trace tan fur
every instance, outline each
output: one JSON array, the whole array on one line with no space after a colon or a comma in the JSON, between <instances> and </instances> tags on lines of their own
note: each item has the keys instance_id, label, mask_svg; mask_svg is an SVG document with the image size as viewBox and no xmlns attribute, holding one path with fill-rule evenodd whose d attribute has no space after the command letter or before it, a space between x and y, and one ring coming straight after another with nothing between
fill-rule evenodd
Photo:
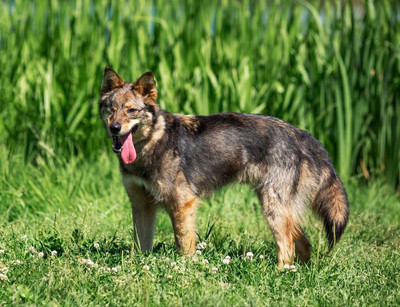
<instances>
[{"instance_id":1,"label":"tan fur","mask_svg":"<svg viewBox=\"0 0 400 307\"><path fill-rule=\"evenodd\" d=\"M185 254L192 255L195 250L196 235L195 230L195 214L197 207L197 199L191 199L181 207L180 207L175 210L168 210L172 221L175 237L175 244L177 249L181 251Z\"/></svg>"},{"instance_id":2,"label":"tan fur","mask_svg":"<svg viewBox=\"0 0 400 307\"><path fill-rule=\"evenodd\" d=\"M195 116L191 115L181 115L179 114L178 116L185 125L187 127L193 130L197 128L198 126L198 124L196 120L195 121Z\"/></svg>"},{"instance_id":3,"label":"tan fur","mask_svg":"<svg viewBox=\"0 0 400 307\"><path fill-rule=\"evenodd\" d=\"M170 187L175 189L175 196L173 200L165 202L165 209L170 215L174 230L175 236L175 242L176 248L186 254L192 255L195 250L196 233L195 232L195 216L198 205L198 201L182 172L178 173L174 185Z\"/></svg>"},{"instance_id":4,"label":"tan fur","mask_svg":"<svg viewBox=\"0 0 400 307\"><path fill-rule=\"evenodd\" d=\"M165 120L161 117L156 123L154 129L153 127L153 131L144 131L144 134L150 135L151 134L149 141L147 143L143 148L143 155L147 155L152 149L155 144L162 138L165 132Z\"/></svg>"},{"instance_id":5,"label":"tan fur","mask_svg":"<svg viewBox=\"0 0 400 307\"><path fill-rule=\"evenodd\" d=\"M147 72L142 75L133 85L133 91L138 93L146 99L149 104L155 104L155 102L154 102L157 97L158 93L156 87L156 83L154 79L153 75L151 72Z\"/></svg>"},{"instance_id":6,"label":"tan fur","mask_svg":"<svg viewBox=\"0 0 400 307\"><path fill-rule=\"evenodd\" d=\"M343 222L346 218L346 216L343 211L342 209L342 205L344 201L343 199L343 195L340 193L340 189L337 182L335 182L333 186L329 189L327 193L328 193L327 197L330 197L332 200L332 205L330 209L330 214L333 220L335 220L339 222Z\"/></svg>"}]
</instances>

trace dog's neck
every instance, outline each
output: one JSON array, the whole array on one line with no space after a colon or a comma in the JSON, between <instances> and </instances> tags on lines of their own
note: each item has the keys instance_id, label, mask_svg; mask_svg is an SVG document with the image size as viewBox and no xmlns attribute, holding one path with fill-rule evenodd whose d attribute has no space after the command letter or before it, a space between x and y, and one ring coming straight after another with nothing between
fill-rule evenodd
<instances>
[{"instance_id":1,"label":"dog's neck","mask_svg":"<svg viewBox=\"0 0 400 307\"><path fill-rule=\"evenodd\" d=\"M134 142L134 144L137 154L137 160L131 164L127 165L122 162L121 158L119 158L122 172L141 176L143 172L154 168L158 161L154 161L154 157L157 157L157 152L161 153L166 150L167 144L167 138L170 137L166 134L166 130L170 128L174 121L174 115L164 110L157 109L148 120L152 123L148 125L139 132L141 134L138 141Z\"/></svg>"},{"instance_id":2,"label":"dog's neck","mask_svg":"<svg viewBox=\"0 0 400 307\"><path fill-rule=\"evenodd\" d=\"M166 137L165 131L166 131L168 124L167 120L172 114L162 110L158 110L154 115L155 119L152 119L152 124L144 134L147 134L147 138L142 143L137 145L141 145L141 152L140 154L144 157L151 155L162 140L162 139Z\"/></svg>"}]
</instances>

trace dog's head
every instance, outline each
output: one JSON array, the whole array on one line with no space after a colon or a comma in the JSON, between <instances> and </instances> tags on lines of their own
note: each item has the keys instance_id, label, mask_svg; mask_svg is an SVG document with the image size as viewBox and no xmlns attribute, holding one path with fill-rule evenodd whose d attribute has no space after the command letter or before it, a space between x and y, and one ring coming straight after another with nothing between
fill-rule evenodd
<instances>
[{"instance_id":1,"label":"dog's head","mask_svg":"<svg viewBox=\"0 0 400 307\"><path fill-rule=\"evenodd\" d=\"M113 151L120 155L125 164L133 163L136 158L136 153L134 143L139 141L145 137L145 131L151 124L158 107L156 103L157 93L156 84L152 72L145 72L135 83L124 82L112 68L105 67L101 90L101 95L99 103L100 111L100 115L104 123L109 136L113 138Z\"/></svg>"}]
</instances>

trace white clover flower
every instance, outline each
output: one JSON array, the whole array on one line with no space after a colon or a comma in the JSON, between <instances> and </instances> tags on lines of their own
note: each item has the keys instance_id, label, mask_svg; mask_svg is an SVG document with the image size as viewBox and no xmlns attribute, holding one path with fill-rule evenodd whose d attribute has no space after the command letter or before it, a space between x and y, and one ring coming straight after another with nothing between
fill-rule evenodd
<instances>
[{"instance_id":1,"label":"white clover flower","mask_svg":"<svg viewBox=\"0 0 400 307\"><path fill-rule=\"evenodd\" d=\"M225 264L226 264L226 265L231 263L231 259L228 259L226 258L221 261Z\"/></svg>"},{"instance_id":2,"label":"white clover flower","mask_svg":"<svg viewBox=\"0 0 400 307\"><path fill-rule=\"evenodd\" d=\"M115 267L112 267L114 268L111 268L111 270L115 275L118 271L119 270Z\"/></svg>"},{"instance_id":3,"label":"white clover flower","mask_svg":"<svg viewBox=\"0 0 400 307\"><path fill-rule=\"evenodd\" d=\"M148 265L144 265L143 268L143 270L148 271L149 271L150 267Z\"/></svg>"},{"instance_id":4,"label":"white clover flower","mask_svg":"<svg viewBox=\"0 0 400 307\"><path fill-rule=\"evenodd\" d=\"M5 274L1 274L0 272L0 281L7 281L8 279L6 275Z\"/></svg>"},{"instance_id":5,"label":"white clover flower","mask_svg":"<svg viewBox=\"0 0 400 307\"><path fill-rule=\"evenodd\" d=\"M86 264L90 267L94 267L95 265L95 264L91 259L87 259Z\"/></svg>"},{"instance_id":6,"label":"white clover flower","mask_svg":"<svg viewBox=\"0 0 400 307\"><path fill-rule=\"evenodd\" d=\"M4 249L0 249L0 254L4 254L5 253Z\"/></svg>"},{"instance_id":7,"label":"white clover flower","mask_svg":"<svg viewBox=\"0 0 400 307\"><path fill-rule=\"evenodd\" d=\"M207 243L205 242L201 242L197 244L196 248L200 250L203 250L207 247Z\"/></svg>"},{"instance_id":8,"label":"white clover flower","mask_svg":"<svg viewBox=\"0 0 400 307\"><path fill-rule=\"evenodd\" d=\"M94 263L91 259L87 259L83 258L84 259L80 259L79 262L81 264L88 266L90 268L98 268L98 264Z\"/></svg>"},{"instance_id":9,"label":"white clover flower","mask_svg":"<svg viewBox=\"0 0 400 307\"><path fill-rule=\"evenodd\" d=\"M225 264L230 264L232 261L230 256L228 255L221 261Z\"/></svg>"},{"instance_id":10,"label":"white clover flower","mask_svg":"<svg viewBox=\"0 0 400 307\"><path fill-rule=\"evenodd\" d=\"M97 243L94 243L94 247L97 251L100 247L99 243L95 242Z\"/></svg>"},{"instance_id":11,"label":"white clover flower","mask_svg":"<svg viewBox=\"0 0 400 307\"><path fill-rule=\"evenodd\" d=\"M260 255L259 257L260 259L264 259L264 255Z\"/></svg>"},{"instance_id":12,"label":"white clover flower","mask_svg":"<svg viewBox=\"0 0 400 307\"><path fill-rule=\"evenodd\" d=\"M167 278L168 280L172 280L173 276L172 278L172 275L168 275Z\"/></svg>"},{"instance_id":13,"label":"white clover flower","mask_svg":"<svg viewBox=\"0 0 400 307\"><path fill-rule=\"evenodd\" d=\"M58 254L56 250L53 250L51 253L52 258L53 257L57 256L57 254Z\"/></svg>"},{"instance_id":14,"label":"white clover flower","mask_svg":"<svg viewBox=\"0 0 400 307\"><path fill-rule=\"evenodd\" d=\"M289 270L290 266L287 264L285 264L283 268L286 270Z\"/></svg>"},{"instance_id":15,"label":"white clover flower","mask_svg":"<svg viewBox=\"0 0 400 307\"><path fill-rule=\"evenodd\" d=\"M205 265L209 264L209 261L206 259L205 259L201 262Z\"/></svg>"},{"instance_id":16,"label":"white clover flower","mask_svg":"<svg viewBox=\"0 0 400 307\"><path fill-rule=\"evenodd\" d=\"M44 257L44 253L43 252L39 252L38 255L39 258L43 258Z\"/></svg>"},{"instance_id":17,"label":"white clover flower","mask_svg":"<svg viewBox=\"0 0 400 307\"><path fill-rule=\"evenodd\" d=\"M21 240L26 240L27 239L27 235L22 235L21 238Z\"/></svg>"},{"instance_id":18,"label":"white clover flower","mask_svg":"<svg viewBox=\"0 0 400 307\"><path fill-rule=\"evenodd\" d=\"M167 263L171 262L170 261L170 258L167 257L163 260Z\"/></svg>"},{"instance_id":19,"label":"white clover flower","mask_svg":"<svg viewBox=\"0 0 400 307\"><path fill-rule=\"evenodd\" d=\"M36 251L34 247L32 246L29 247L29 252L32 254L36 253Z\"/></svg>"},{"instance_id":20,"label":"white clover flower","mask_svg":"<svg viewBox=\"0 0 400 307\"><path fill-rule=\"evenodd\" d=\"M121 265L117 265L119 266L116 266L117 270L121 270L122 269Z\"/></svg>"},{"instance_id":21,"label":"white clover flower","mask_svg":"<svg viewBox=\"0 0 400 307\"><path fill-rule=\"evenodd\" d=\"M254 255L252 252L248 252L247 251L246 256L250 261L253 259Z\"/></svg>"},{"instance_id":22,"label":"white clover flower","mask_svg":"<svg viewBox=\"0 0 400 307\"><path fill-rule=\"evenodd\" d=\"M216 274L218 272L218 268L214 267L212 269L212 273Z\"/></svg>"},{"instance_id":23,"label":"white clover flower","mask_svg":"<svg viewBox=\"0 0 400 307\"><path fill-rule=\"evenodd\" d=\"M291 265L290 267L290 271L292 272L296 272L297 270L296 266L295 265Z\"/></svg>"},{"instance_id":24,"label":"white clover flower","mask_svg":"<svg viewBox=\"0 0 400 307\"><path fill-rule=\"evenodd\" d=\"M171 267L175 267L177 265L176 262L171 262Z\"/></svg>"},{"instance_id":25,"label":"white clover flower","mask_svg":"<svg viewBox=\"0 0 400 307\"><path fill-rule=\"evenodd\" d=\"M200 250L196 250L195 254L197 255L201 255L202 253Z\"/></svg>"},{"instance_id":26,"label":"white clover flower","mask_svg":"<svg viewBox=\"0 0 400 307\"><path fill-rule=\"evenodd\" d=\"M0 268L0 273L4 273L4 274L8 272L9 271L7 267L2 267L4 268Z\"/></svg>"}]
</instances>

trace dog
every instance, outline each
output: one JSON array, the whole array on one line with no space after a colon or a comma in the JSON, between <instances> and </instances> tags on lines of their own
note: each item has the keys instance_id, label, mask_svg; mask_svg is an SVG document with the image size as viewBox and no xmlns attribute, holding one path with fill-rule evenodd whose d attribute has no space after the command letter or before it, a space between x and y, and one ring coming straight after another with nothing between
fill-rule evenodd
<instances>
[{"instance_id":1,"label":"dog","mask_svg":"<svg viewBox=\"0 0 400 307\"><path fill-rule=\"evenodd\" d=\"M173 225L176 248L184 254L190 255L194 254L196 241L195 224L195 215L199 199L210 196L217 189L234 182L249 184L253 187L259 198L263 213L272 231L278 250L278 268L293 264L295 257L304 262L309 261L312 247L301 226L301 220L308 206L323 219L330 250L340 238L347 224L349 209L346 191L334 168L326 150L312 135L276 118L258 114L224 113L201 116L173 114L161 109L156 102L157 96L156 83L152 72L146 72L134 83L126 82L111 68L105 67L99 103L100 114L108 134L112 139L112 149L118 155L123 184L132 205L135 243L144 251L151 251L155 225L157 208L163 207L169 215Z\"/></svg>"}]
</instances>

